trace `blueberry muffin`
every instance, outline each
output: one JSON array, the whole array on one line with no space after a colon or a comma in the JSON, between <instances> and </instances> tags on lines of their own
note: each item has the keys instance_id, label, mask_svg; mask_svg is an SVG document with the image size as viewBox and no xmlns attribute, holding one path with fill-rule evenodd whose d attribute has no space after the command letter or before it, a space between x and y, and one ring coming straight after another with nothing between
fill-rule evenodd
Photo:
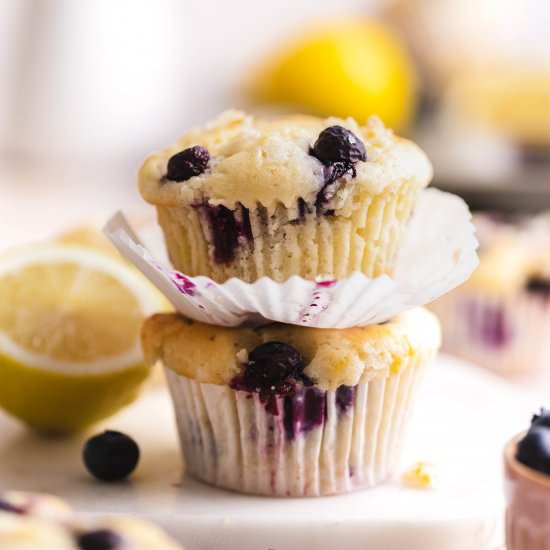
<instances>
[{"instance_id":1,"label":"blueberry muffin","mask_svg":"<svg viewBox=\"0 0 550 550\"><path fill-rule=\"evenodd\" d=\"M144 521L120 516L100 519L86 519L75 514L69 506L59 498L49 495L15 492L8 492L0 495L0 547L4 550L130 550L177 550L181 548L158 528Z\"/></svg>"},{"instance_id":2,"label":"blueberry muffin","mask_svg":"<svg viewBox=\"0 0 550 550\"><path fill-rule=\"evenodd\" d=\"M228 112L204 128L191 130L175 144L147 159L139 171L139 185L142 196L156 207L170 257L175 268L189 275L205 275L220 283L234 276L251 283L264 275L280 283L295 274L311 280L317 277L343 278L358 270L370 277L392 273L398 247L418 193L431 180L432 168L425 154L413 143L397 137L374 116L362 127L351 119L323 119L296 115L267 120L253 118L238 112Z\"/></svg>"},{"instance_id":3,"label":"blueberry muffin","mask_svg":"<svg viewBox=\"0 0 550 550\"><path fill-rule=\"evenodd\" d=\"M246 493L282 496L315 496L349 492L358 488L373 486L391 477L398 465L403 436L417 387L426 365L436 353L440 339L439 326L435 317L424 309L416 309L402 314L385 324L339 330L275 324L256 329L219 327L193 322L175 314L159 314L147 320L141 333L146 360L151 364L161 363L166 369L188 473L211 484Z\"/></svg>"},{"instance_id":4,"label":"blueberry muffin","mask_svg":"<svg viewBox=\"0 0 550 550\"><path fill-rule=\"evenodd\" d=\"M445 350L502 374L520 374L541 370L550 366L550 218L544 215L528 220L505 220L485 215L476 215L475 221L481 246L479 267L465 284L429 306L441 319L444 334L443 345Z\"/></svg>"}]
</instances>

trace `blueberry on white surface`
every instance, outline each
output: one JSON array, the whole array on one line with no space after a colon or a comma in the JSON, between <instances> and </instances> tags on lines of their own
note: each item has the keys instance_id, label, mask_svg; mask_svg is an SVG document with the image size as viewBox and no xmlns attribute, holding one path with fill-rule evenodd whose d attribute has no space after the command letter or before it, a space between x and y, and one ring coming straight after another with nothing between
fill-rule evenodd
<instances>
[{"instance_id":1,"label":"blueberry on white surface","mask_svg":"<svg viewBox=\"0 0 550 550\"><path fill-rule=\"evenodd\" d=\"M138 464L140 454L138 445L132 438L120 432L108 430L89 439L86 443L83 452L83 459L86 467L92 476L102 481L118 481L124 479L130 475Z\"/></svg>"}]
</instances>

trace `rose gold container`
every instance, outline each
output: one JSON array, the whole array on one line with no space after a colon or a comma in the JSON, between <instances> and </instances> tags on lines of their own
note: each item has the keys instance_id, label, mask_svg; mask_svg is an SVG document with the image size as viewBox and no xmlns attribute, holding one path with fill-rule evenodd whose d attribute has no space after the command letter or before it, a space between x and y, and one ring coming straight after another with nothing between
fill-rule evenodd
<instances>
[{"instance_id":1,"label":"rose gold container","mask_svg":"<svg viewBox=\"0 0 550 550\"><path fill-rule=\"evenodd\" d=\"M505 490L507 502L506 521L506 530L507 550L550 550L550 476L538 472L518 462L515 457L517 443L525 434L521 434L508 443L505 449L504 458L505 480Z\"/></svg>"}]
</instances>

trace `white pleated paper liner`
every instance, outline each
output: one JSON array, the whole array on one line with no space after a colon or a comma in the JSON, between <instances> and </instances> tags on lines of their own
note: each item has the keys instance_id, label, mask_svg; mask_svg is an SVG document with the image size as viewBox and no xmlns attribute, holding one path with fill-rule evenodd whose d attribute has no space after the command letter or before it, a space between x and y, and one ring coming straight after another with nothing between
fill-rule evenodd
<instances>
[{"instance_id":1,"label":"white pleated paper liner","mask_svg":"<svg viewBox=\"0 0 550 550\"><path fill-rule=\"evenodd\" d=\"M167 368L165 372L172 397L187 473L211 484L242 493L292 497L333 495L376 486L393 476L399 468L402 445L418 388L428 362L427 358L406 358L402 369L397 373L375 377L354 387L343 386L345 399L341 399L339 391L321 391L314 387L307 388L291 396L276 396L268 409L259 395L189 379Z\"/></svg>"},{"instance_id":2,"label":"white pleated paper liner","mask_svg":"<svg viewBox=\"0 0 550 550\"><path fill-rule=\"evenodd\" d=\"M295 275L282 284L264 277L251 284L234 278L220 284L204 276L191 277L174 270L157 258L165 256L165 252L156 245L154 250L146 249L121 212L114 214L103 230L123 256L137 267L169 300L180 313L197 321L224 326L236 326L246 322L259 324L271 321L323 328L343 328L380 323L403 311L429 303L464 282L478 265L477 246L471 215L465 202L455 195L431 189L421 193L398 256L394 278L384 275L371 279L359 272L340 280L309 281Z\"/></svg>"}]
</instances>

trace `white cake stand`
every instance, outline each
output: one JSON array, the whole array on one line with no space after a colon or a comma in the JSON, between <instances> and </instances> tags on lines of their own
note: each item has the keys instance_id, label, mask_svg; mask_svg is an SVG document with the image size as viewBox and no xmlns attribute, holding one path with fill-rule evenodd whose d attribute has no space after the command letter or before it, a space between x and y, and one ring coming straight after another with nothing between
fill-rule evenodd
<instances>
[{"instance_id":1,"label":"white cake stand","mask_svg":"<svg viewBox=\"0 0 550 550\"><path fill-rule=\"evenodd\" d=\"M400 481L375 489L344 496L311 499L276 499L249 497L218 490L189 479L181 480L181 464L170 402L165 390L149 392L141 400L98 428L120 429L135 437L143 451L141 463L131 482L112 485L95 482L84 471L80 457L84 435L69 439L48 439L36 436L5 416L0 415L0 487L54 493L67 499L81 511L93 513L128 513L145 517L160 523L190 550L463 550L495 550L503 545L502 521L504 505L501 488L501 450L507 439L525 427L531 414L540 404L526 394L503 381L459 361L443 356L433 366L426 377L409 434L403 467L422 459L434 463L440 477L440 486L432 491L406 488Z\"/></svg>"}]
</instances>

